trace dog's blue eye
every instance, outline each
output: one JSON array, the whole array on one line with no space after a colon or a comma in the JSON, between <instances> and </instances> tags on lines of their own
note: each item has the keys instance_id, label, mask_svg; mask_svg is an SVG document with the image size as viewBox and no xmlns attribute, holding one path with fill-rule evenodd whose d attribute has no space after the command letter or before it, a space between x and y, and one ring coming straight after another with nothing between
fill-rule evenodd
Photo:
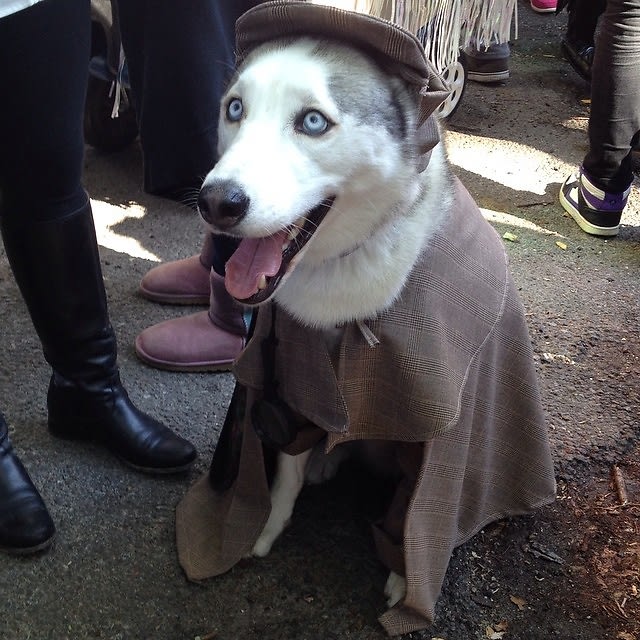
<instances>
[{"instance_id":1,"label":"dog's blue eye","mask_svg":"<svg viewBox=\"0 0 640 640\"><path fill-rule=\"evenodd\" d=\"M304 114L301 125L301 130L305 133L312 136L317 136L325 132L329 128L329 123L326 117L318 111L313 110Z\"/></svg>"},{"instance_id":2,"label":"dog's blue eye","mask_svg":"<svg viewBox=\"0 0 640 640\"><path fill-rule=\"evenodd\" d=\"M243 114L243 104L241 100L237 98L233 98L229 103L227 107L227 116L230 121L236 121L240 120Z\"/></svg>"}]
</instances>

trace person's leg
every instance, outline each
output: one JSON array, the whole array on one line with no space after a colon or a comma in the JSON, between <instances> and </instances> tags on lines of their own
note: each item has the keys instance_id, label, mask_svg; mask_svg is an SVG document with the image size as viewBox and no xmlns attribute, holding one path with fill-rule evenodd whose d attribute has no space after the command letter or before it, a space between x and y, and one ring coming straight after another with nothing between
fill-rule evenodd
<instances>
[{"instance_id":1,"label":"person's leg","mask_svg":"<svg viewBox=\"0 0 640 640\"><path fill-rule=\"evenodd\" d=\"M191 444L133 406L120 382L116 359L116 340L109 319L97 243L89 199L80 182L84 149L82 123L90 40L90 0L68 0L64 2L43 2L0 21L0 53L5 81L13 88L0 100L0 138L3 142L3 152L0 156L0 226L7 256L43 347L44 356L54 369L48 393L49 428L56 436L98 439L130 466L157 473L185 470L195 461L196 453Z\"/></svg>"},{"instance_id":2,"label":"person's leg","mask_svg":"<svg viewBox=\"0 0 640 640\"><path fill-rule=\"evenodd\" d=\"M583 162L583 167L598 188L611 193L625 192L633 180L631 165L631 149L638 141L640 126L640 0L608 0L597 37L593 66L593 76L598 79L591 87L591 109L589 121L589 136L590 148Z\"/></svg>"},{"instance_id":3,"label":"person's leg","mask_svg":"<svg viewBox=\"0 0 640 640\"><path fill-rule=\"evenodd\" d=\"M249 321L240 305L234 301L225 289L224 280L214 269L210 269L210 304L208 310L161 322L146 329L137 336L135 346L136 353L141 360L152 367L173 371L190 372L209 372L228 371L244 347Z\"/></svg>"},{"instance_id":4,"label":"person's leg","mask_svg":"<svg viewBox=\"0 0 640 640\"><path fill-rule=\"evenodd\" d=\"M561 50L576 72L585 80L590 82L595 47L594 40L598 21L606 5L606 0L572 0L567 5L568 16L566 33L561 42Z\"/></svg>"},{"instance_id":5,"label":"person's leg","mask_svg":"<svg viewBox=\"0 0 640 640\"><path fill-rule=\"evenodd\" d=\"M486 46L473 42L467 47L465 47L463 52L465 57L468 75L467 76L469 80L482 83L493 83L506 81L510 76L509 66L510 52L510 46L508 42L498 44L494 43L490 45Z\"/></svg>"},{"instance_id":6,"label":"person's leg","mask_svg":"<svg viewBox=\"0 0 640 640\"><path fill-rule=\"evenodd\" d=\"M52 43L47 39L33 38L33 24L46 16L47 8L35 7L0 19L0 64L11 91L4 92L0 105L0 213L4 217L5 211L20 208L23 197L21 186L28 188L27 194L32 199L45 192L52 194L51 209L63 210L68 200L75 206L75 195L65 196L80 179L80 166L64 167L55 162L48 164L32 163L32 150L39 145L45 154L52 145L47 130L53 127L60 134L58 151L61 157L81 152L82 141L79 150L77 139L63 111L42 112L40 105L35 106L29 88L32 83L45 93L56 92L57 71L77 55L85 55L86 35L81 27L76 33L74 24L59 24L54 15L48 16L47 30L69 30L67 47L46 48ZM14 553L31 553L50 547L55 534L55 528L44 502L12 447L4 418L0 416L0 549ZM45 73L39 64L31 65L31 56L38 56L52 64ZM69 97L71 103L83 97L77 92Z\"/></svg>"},{"instance_id":7,"label":"person's leg","mask_svg":"<svg viewBox=\"0 0 640 640\"><path fill-rule=\"evenodd\" d=\"M216 158L219 100L233 69L233 24L236 13L229 8L231 3L208 0L192 0L186 3L177 3L173 0L118 0L122 41L129 67L131 87L139 123L144 162L144 187L146 191L171 198L192 200L206 173L212 168Z\"/></svg>"},{"instance_id":8,"label":"person's leg","mask_svg":"<svg viewBox=\"0 0 640 640\"><path fill-rule=\"evenodd\" d=\"M591 87L591 110L589 122L589 150L584 159L578 175L569 177L560 189L560 203L583 230L593 235L612 236L618 233L620 220L628 197L633 178L632 165L632 149L640 139L640 0L608 0L596 38Z\"/></svg>"},{"instance_id":9,"label":"person's leg","mask_svg":"<svg viewBox=\"0 0 640 640\"><path fill-rule=\"evenodd\" d=\"M18 554L34 553L49 548L55 536L55 526L41 497L24 467L14 451L8 433L8 428L3 416L0 413L0 550Z\"/></svg>"},{"instance_id":10,"label":"person's leg","mask_svg":"<svg viewBox=\"0 0 640 640\"><path fill-rule=\"evenodd\" d=\"M139 117L145 165L145 189L195 205L195 195L204 177L216 161L219 102L234 68L234 24L244 11L261 3L254 0L232 1L199 0L194 4L160 3L137 0L126 1L119 4L123 42L130 68L131 84ZM139 293L152 301L177 304L198 304L210 302L209 311L165 322L143 331L136 341L136 353L148 365L180 371L228 370L243 347L246 328L242 311L225 290L221 277L224 273L224 264L235 248L235 242L227 238L216 238L207 233L200 255L160 265L149 271L141 281ZM175 129L169 138L166 134L166 121L171 121Z\"/></svg>"},{"instance_id":11,"label":"person's leg","mask_svg":"<svg viewBox=\"0 0 640 640\"><path fill-rule=\"evenodd\" d=\"M510 75L509 69L511 28L515 14L516 4L513 0L500 0L491 4L491 8L479 13L473 12L463 18L462 30L463 34L462 39L463 55L466 62L467 78L472 81L484 83L493 83L507 81Z\"/></svg>"},{"instance_id":12,"label":"person's leg","mask_svg":"<svg viewBox=\"0 0 640 640\"><path fill-rule=\"evenodd\" d=\"M213 234L206 233L200 254L185 258L161 264L149 270L143 277L140 283L138 291L141 296L153 302L165 304L188 305L207 305L210 300L210 273L214 258L215 245Z\"/></svg>"}]
</instances>

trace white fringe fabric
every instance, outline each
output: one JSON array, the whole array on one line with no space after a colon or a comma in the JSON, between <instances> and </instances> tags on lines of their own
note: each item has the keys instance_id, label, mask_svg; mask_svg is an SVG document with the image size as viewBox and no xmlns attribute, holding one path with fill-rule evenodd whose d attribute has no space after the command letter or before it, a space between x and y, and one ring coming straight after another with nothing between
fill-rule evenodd
<instances>
[{"instance_id":1,"label":"white fringe fabric","mask_svg":"<svg viewBox=\"0 0 640 640\"><path fill-rule=\"evenodd\" d=\"M389 20L415 34L424 45L427 56L439 72L458 59L459 50L471 44L477 48L488 48L491 44L508 42L511 36L512 21L514 25L514 38L517 38L517 0L311 0L316 4L323 4L360 12Z\"/></svg>"}]
</instances>

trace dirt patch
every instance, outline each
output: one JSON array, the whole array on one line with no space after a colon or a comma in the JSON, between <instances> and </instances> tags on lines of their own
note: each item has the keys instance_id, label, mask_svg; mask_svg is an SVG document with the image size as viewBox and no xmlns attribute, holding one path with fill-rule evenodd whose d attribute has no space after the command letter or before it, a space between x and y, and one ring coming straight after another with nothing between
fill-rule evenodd
<instances>
[{"instance_id":1,"label":"dirt patch","mask_svg":"<svg viewBox=\"0 0 640 640\"><path fill-rule=\"evenodd\" d=\"M576 451L565 450L560 452L562 456L574 461L574 466L564 472L559 481L558 503L552 511L562 542L567 551L566 564L567 592L561 595L576 616L595 618L608 633L608 637L635 640L640 637L640 447L631 445L637 438L637 409L640 400L637 383L640 372L640 341L636 328L621 331L619 319L614 323L618 328L607 326L585 332L585 337L567 346L567 352L577 354L574 366L555 365L572 371L562 376L564 396L571 396L571 389L582 389L581 400L589 399L581 405L582 424L588 425L575 447L584 451L585 442L592 444L589 457L576 466L575 462L581 457ZM600 431L607 432L613 416L621 425L615 432L623 451L617 459ZM552 422L557 426L564 421L577 422L566 405L558 403L552 411Z\"/></svg>"},{"instance_id":2,"label":"dirt patch","mask_svg":"<svg viewBox=\"0 0 640 640\"><path fill-rule=\"evenodd\" d=\"M571 606L578 616L595 616L612 637L624 640L636 640L640 635L640 451L636 449L622 465L613 466L608 477L598 478L585 487L562 483L559 496L562 506L560 517L567 531L569 552L567 575L576 588L576 597Z\"/></svg>"}]
</instances>

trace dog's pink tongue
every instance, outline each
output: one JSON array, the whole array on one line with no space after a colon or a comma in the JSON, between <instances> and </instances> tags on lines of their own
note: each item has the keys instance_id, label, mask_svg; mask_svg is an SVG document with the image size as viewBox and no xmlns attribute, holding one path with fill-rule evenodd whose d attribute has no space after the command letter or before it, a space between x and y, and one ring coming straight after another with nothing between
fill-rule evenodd
<instances>
[{"instance_id":1,"label":"dog's pink tongue","mask_svg":"<svg viewBox=\"0 0 640 640\"><path fill-rule=\"evenodd\" d=\"M274 276L280 268L282 260L282 247L287 235L287 231L283 231L266 238L246 238L241 241L239 246L225 265L225 287L232 296L240 300L248 298L258 292L258 284L262 276Z\"/></svg>"}]
</instances>

